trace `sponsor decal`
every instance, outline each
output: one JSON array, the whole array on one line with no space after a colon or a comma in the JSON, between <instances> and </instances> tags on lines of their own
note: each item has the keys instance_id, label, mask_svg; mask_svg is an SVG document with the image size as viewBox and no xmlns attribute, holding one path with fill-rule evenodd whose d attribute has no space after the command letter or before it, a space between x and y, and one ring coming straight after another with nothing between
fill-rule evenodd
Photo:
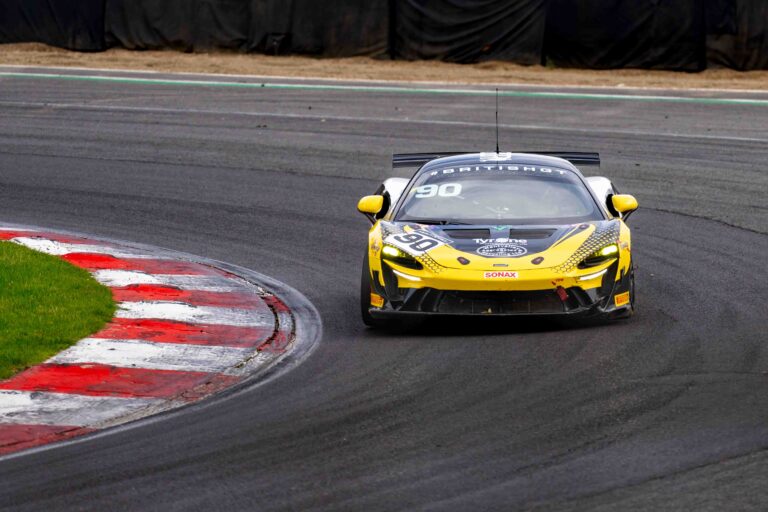
<instances>
[{"instance_id":1,"label":"sponsor decal","mask_svg":"<svg viewBox=\"0 0 768 512\"><path fill-rule=\"evenodd\" d=\"M518 272L514 271L488 271L484 273L484 279L518 279Z\"/></svg>"},{"instance_id":2,"label":"sponsor decal","mask_svg":"<svg viewBox=\"0 0 768 512\"><path fill-rule=\"evenodd\" d=\"M375 240L371 246L371 250L374 256L378 255L381 249L381 245L378 240Z\"/></svg>"},{"instance_id":3,"label":"sponsor decal","mask_svg":"<svg viewBox=\"0 0 768 512\"><path fill-rule=\"evenodd\" d=\"M617 307L625 305L629 303L630 301L630 293L628 292L622 292L624 293L616 294L614 298L615 304Z\"/></svg>"},{"instance_id":4,"label":"sponsor decal","mask_svg":"<svg viewBox=\"0 0 768 512\"><path fill-rule=\"evenodd\" d=\"M527 245L528 240L522 239L518 239L506 238L500 237L502 238L488 238L490 239L479 238L473 239L476 244L506 243L510 243L520 245Z\"/></svg>"},{"instance_id":5,"label":"sponsor decal","mask_svg":"<svg viewBox=\"0 0 768 512\"><path fill-rule=\"evenodd\" d=\"M379 308L383 307L384 303L384 298L380 296L377 294L371 293L370 296L370 302L372 306Z\"/></svg>"},{"instance_id":6,"label":"sponsor decal","mask_svg":"<svg viewBox=\"0 0 768 512\"><path fill-rule=\"evenodd\" d=\"M559 176L568 174L570 171L554 168L531 165L496 164L488 164L484 165L476 165L453 167L429 172L429 176L445 175L489 171L508 171L519 172L525 174L533 174L545 176L548 175L554 175Z\"/></svg>"},{"instance_id":7,"label":"sponsor decal","mask_svg":"<svg viewBox=\"0 0 768 512\"><path fill-rule=\"evenodd\" d=\"M481 246L476 252L481 255L488 257L516 257L524 255L527 253L527 248L520 245L509 243L492 243Z\"/></svg>"},{"instance_id":8,"label":"sponsor decal","mask_svg":"<svg viewBox=\"0 0 768 512\"><path fill-rule=\"evenodd\" d=\"M396 247L414 256L418 256L430 251L438 247L447 244L448 240L428 231L424 229L418 229L409 232L389 235L384 241L386 243Z\"/></svg>"},{"instance_id":9,"label":"sponsor decal","mask_svg":"<svg viewBox=\"0 0 768 512\"><path fill-rule=\"evenodd\" d=\"M484 152L480 154L480 162L497 161L504 161L511 160L512 156L512 152L506 152L494 153Z\"/></svg>"}]
</instances>

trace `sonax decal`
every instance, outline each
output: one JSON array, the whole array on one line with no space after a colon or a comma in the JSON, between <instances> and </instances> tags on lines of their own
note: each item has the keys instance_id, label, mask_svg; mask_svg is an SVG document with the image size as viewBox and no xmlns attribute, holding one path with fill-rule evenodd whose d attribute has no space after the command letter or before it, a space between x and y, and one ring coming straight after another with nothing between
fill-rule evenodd
<instances>
[{"instance_id":1,"label":"sonax decal","mask_svg":"<svg viewBox=\"0 0 768 512\"><path fill-rule=\"evenodd\" d=\"M483 277L486 279L518 279L518 272L514 271L486 271Z\"/></svg>"}]
</instances>

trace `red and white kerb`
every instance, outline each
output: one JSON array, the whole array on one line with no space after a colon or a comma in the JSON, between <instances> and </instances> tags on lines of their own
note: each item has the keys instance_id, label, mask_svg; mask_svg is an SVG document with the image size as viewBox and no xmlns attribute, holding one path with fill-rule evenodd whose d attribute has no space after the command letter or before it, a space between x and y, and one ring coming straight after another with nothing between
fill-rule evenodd
<instances>
[{"instance_id":1,"label":"red and white kerb","mask_svg":"<svg viewBox=\"0 0 768 512\"><path fill-rule=\"evenodd\" d=\"M100 282L111 288L118 307L115 317L105 328L51 358L0 383L0 455L80 435L129 421L198 400L240 381L256 368L269 363L289 349L294 334L291 312L278 298L259 287L223 270L202 264L159 256L147 250L49 232L0 227L0 240L9 240L39 251L58 256L75 265L86 269Z\"/></svg>"}]
</instances>

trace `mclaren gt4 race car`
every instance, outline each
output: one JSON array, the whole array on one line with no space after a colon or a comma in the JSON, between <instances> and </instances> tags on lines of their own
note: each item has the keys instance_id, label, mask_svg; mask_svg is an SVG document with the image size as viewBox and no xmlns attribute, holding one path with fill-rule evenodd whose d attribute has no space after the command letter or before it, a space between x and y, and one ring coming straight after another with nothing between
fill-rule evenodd
<instances>
[{"instance_id":1,"label":"mclaren gt4 race car","mask_svg":"<svg viewBox=\"0 0 768 512\"><path fill-rule=\"evenodd\" d=\"M361 289L362 320L369 326L383 326L393 317L419 315L578 315L597 318L630 316L634 306L634 281L631 250L630 231L624 221L638 206L634 196L619 194L610 181L602 177L585 178L574 164L600 164L596 153L467 153L443 154L394 155L394 167L421 166L410 180L399 178L386 179L375 194L361 198L357 208L373 222L364 258Z\"/></svg>"}]
</instances>

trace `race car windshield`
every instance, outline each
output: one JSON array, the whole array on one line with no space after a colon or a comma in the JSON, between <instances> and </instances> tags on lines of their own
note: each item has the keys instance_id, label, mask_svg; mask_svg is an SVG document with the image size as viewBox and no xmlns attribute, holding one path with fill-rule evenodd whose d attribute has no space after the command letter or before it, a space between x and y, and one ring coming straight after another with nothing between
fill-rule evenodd
<instances>
[{"instance_id":1,"label":"race car windshield","mask_svg":"<svg viewBox=\"0 0 768 512\"><path fill-rule=\"evenodd\" d=\"M534 166L505 165L458 167L426 172L420 176L408 192L398 212L396 220L401 221L432 223L488 224L523 224L546 223L559 224L585 222L604 218L582 181L572 171Z\"/></svg>"}]
</instances>

